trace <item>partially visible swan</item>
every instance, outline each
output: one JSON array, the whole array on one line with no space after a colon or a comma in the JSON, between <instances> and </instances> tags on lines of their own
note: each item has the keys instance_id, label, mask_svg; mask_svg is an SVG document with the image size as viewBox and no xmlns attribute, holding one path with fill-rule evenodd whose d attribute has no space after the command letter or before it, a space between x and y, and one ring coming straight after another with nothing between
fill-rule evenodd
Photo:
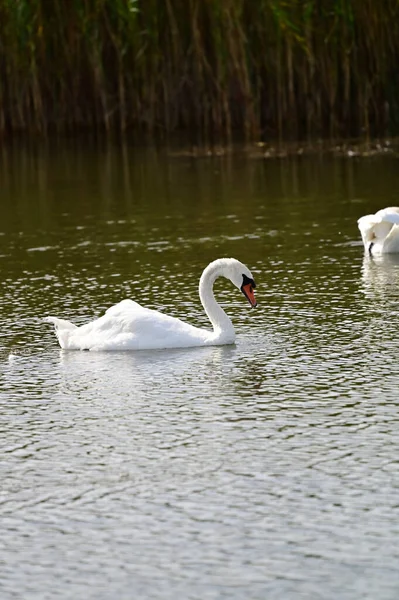
<instances>
[{"instance_id":1,"label":"partially visible swan","mask_svg":"<svg viewBox=\"0 0 399 600\"><path fill-rule=\"evenodd\" d=\"M54 324L57 337L62 348L72 350L135 350L176 348L230 344L235 342L235 331L230 319L214 298L213 285L217 277L222 276L230 280L237 288L241 290L253 308L257 304L253 290L256 286L250 270L242 263L232 258L214 260L203 271L199 284L199 294L203 307L213 326L213 331L196 327L184 322L179 319L145 307L131 300L124 300L108 309L104 315L95 321L78 327L65 320L49 316L44 320Z\"/></svg>"},{"instance_id":2,"label":"partially visible swan","mask_svg":"<svg viewBox=\"0 0 399 600\"><path fill-rule=\"evenodd\" d=\"M364 216L358 219L358 225L362 238L365 249L371 255L377 254L394 253L399 252L399 207L391 207L380 210L374 214Z\"/></svg>"}]
</instances>

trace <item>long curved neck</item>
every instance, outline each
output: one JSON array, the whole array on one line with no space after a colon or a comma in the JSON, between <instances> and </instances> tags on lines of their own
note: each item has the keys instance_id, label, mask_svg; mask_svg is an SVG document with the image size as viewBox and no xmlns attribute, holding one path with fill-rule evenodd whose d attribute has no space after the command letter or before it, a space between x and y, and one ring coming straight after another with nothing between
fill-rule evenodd
<instances>
[{"instance_id":1,"label":"long curved neck","mask_svg":"<svg viewBox=\"0 0 399 600\"><path fill-rule=\"evenodd\" d=\"M199 284L199 294L203 307L211 322L215 333L226 335L234 338L235 333L233 325L230 319L215 299L213 291L213 287L216 277L225 275L217 261L208 265L202 274Z\"/></svg>"}]
</instances>

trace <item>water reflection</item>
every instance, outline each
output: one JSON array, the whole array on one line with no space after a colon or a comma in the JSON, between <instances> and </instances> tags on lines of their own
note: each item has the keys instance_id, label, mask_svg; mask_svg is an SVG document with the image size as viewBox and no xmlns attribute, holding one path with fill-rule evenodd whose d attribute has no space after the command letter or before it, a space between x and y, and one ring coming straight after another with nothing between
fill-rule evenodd
<instances>
[{"instance_id":1,"label":"water reflection","mask_svg":"<svg viewBox=\"0 0 399 600\"><path fill-rule=\"evenodd\" d=\"M340 224L348 218L354 225L358 217L370 208L365 203L374 207L392 203L396 164L395 157L375 158L371 170L367 160L349 160L326 157L291 157L286 160L253 160L250 154L238 150L221 157L213 156L196 159L189 156L173 157L168 149L136 148L126 145L118 146L105 140L102 144L50 140L40 146L36 143L2 147L0 155L0 174L2 182L2 227L31 230L39 227L44 230L60 228L79 219L80 225L91 224L97 219L139 219L147 224L158 215L175 219L183 213L188 219L205 219L209 216L235 214L238 219L245 219L247 231L251 231L249 224L266 210L273 212L274 231L283 223L297 224L298 213L303 220L307 215L298 207L305 201L312 200L308 217L318 223L318 215L336 217ZM153 211L151 220L147 209L151 206ZM339 204L345 199L345 211Z\"/></svg>"},{"instance_id":2,"label":"water reflection","mask_svg":"<svg viewBox=\"0 0 399 600\"><path fill-rule=\"evenodd\" d=\"M56 147L39 153L2 150L0 170L3 177L0 244L2 284L0 322L1 493L0 584L2 599L56 596L60 598L191 598L262 599L313 598L323 589L323 600L358 600L359 596L391 600L399 590L398 563L397 488L399 443L397 345L398 258L364 258L356 223L358 217L392 203L397 161L346 161L342 159L249 160L247 156L194 160L148 151ZM259 307L251 312L233 288L216 285L216 294L237 327L237 345L230 347L114 354L60 351L51 328L41 318L51 312L80 324L98 316L125 296L201 326L208 326L198 299L198 280L205 265L219 256L233 256L248 264L256 275Z\"/></svg>"},{"instance_id":3,"label":"water reflection","mask_svg":"<svg viewBox=\"0 0 399 600\"><path fill-rule=\"evenodd\" d=\"M58 368L60 380L65 388L73 394L79 392L82 386L87 389L88 379L86 374L90 372L90 389L88 393L94 397L101 395L112 395L112 390L118 390L118 394L126 398L151 397L159 391L164 400L169 394L173 399L195 380L195 387L201 389L204 385L204 394L219 397L223 389L223 381L219 375L224 363L231 361L237 351L235 346L196 348L177 350L101 353L60 351ZM213 377L209 380L209 372L213 372Z\"/></svg>"},{"instance_id":4,"label":"water reflection","mask_svg":"<svg viewBox=\"0 0 399 600\"><path fill-rule=\"evenodd\" d=\"M384 254L373 257L365 254L362 267L362 278L364 285L363 289L366 295L392 297L393 299L397 298L397 291L399 288L399 254Z\"/></svg>"}]
</instances>

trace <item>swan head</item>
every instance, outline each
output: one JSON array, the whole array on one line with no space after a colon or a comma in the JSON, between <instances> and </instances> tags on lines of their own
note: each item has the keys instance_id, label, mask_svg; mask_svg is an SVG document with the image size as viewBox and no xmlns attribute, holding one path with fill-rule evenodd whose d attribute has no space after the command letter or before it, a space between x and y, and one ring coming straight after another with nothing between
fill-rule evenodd
<instances>
[{"instance_id":1,"label":"swan head","mask_svg":"<svg viewBox=\"0 0 399 600\"><path fill-rule=\"evenodd\" d=\"M256 284L250 270L241 262L235 259L220 259L223 261L222 274L226 277L231 280L234 285L242 292L249 302L252 307L256 307L257 303L254 292Z\"/></svg>"}]
</instances>

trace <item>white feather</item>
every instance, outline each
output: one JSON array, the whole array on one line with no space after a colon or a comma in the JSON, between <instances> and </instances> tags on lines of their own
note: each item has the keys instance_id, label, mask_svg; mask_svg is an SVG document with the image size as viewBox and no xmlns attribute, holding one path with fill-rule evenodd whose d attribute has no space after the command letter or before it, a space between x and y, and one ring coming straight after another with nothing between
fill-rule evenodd
<instances>
[{"instance_id":1,"label":"white feather","mask_svg":"<svg viewBox=\"0 0 399 600\"><path fill-rule=\"evenodd\" d=\"M79 328L67 321L52 316L46 317L45 321L53 323L60 346L64 349L75 350L133 350L175 348L226 344L233 343L235 339L234 328L228 316L216 301L213 294L213 283L218 276L223 276L229 279L239 288L243 285L243 276L253 279L251 273L246 266L234 259L219 259L210 263L201 276L199 289L200 299L214 329L207 330L199 328L155 310L149 309L131 300L124 300L108 309L102 317Z\"/></svg>"},{"instance_id":2,"label":"white feather","mask_svg":"<svg viewBox=\"0 0 399 600\"><path fill-rule=\"evenodd\" d=\"M364 216L358 219L358 225L362 238L365 250L373 254L395 253L399 252L399 207L389 207L379 210L377 213Z\"/></svg>"}]
</instances>

